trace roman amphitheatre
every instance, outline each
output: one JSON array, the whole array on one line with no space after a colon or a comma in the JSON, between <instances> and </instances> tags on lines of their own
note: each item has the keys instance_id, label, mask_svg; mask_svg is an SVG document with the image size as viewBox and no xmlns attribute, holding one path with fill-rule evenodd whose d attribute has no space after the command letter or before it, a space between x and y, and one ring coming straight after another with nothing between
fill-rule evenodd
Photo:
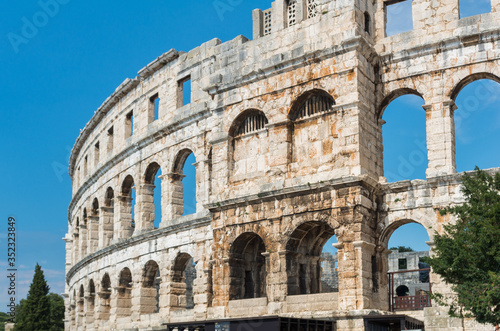
<instances>
[{"instance_id":1,"label":"roman amphitheatre","mask_svg":"<svg viewBox=\"0 0 500 331\"><path fill-rule=\"evenodd\" d=\"M78 136L70 157L73 197L69 207L66 241L66 330L390 330L410 329L441 330L462 330L462 322L448 318L445 308L431 304L425 293L394 300L389 279L389 238L402 224L417 223L427 229L431 249L434 231L441 232L452 216L441 216L438 210L464 202L455 160L455 100L460 91L470 83L486 78L500 83L500 1L492 0L490 13L460 19L458 0L413 0L412 31L386 36L387 8L395 1L276 0L269 9L253 11L253 41L241 35L230 41L211 40L188 52L169 50L140 70L135 78L125 80L104 102ZM424 99L428 166L425 179L388 182L384 176L383 113L398 96L414 94ZM338 286L335 290L324 285L322 250L332 236L336 236ZM195 167L195 190L187 190L186 165ZM431 290L449 291L437 275L430 273ZM466 319L465 330L490 330ZM155 188L161 188L161 216L157 212ZM190 193L197 203L188 205L185 197Z\"/></svg>"}]
</instances>

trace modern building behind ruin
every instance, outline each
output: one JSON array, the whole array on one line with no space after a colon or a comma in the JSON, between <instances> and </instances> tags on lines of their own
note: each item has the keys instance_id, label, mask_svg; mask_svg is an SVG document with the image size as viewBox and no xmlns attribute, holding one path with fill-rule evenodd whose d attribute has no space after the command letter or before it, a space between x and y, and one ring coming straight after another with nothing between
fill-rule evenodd
<instances>
[{"instance_id":1,"label":"modern building behind ruin","mask_svg":"<svg viewBox=\"0 0 500 331\"><path fill-rule=\"evenodd\" d=\"M388 295L388 240L397 227L413 221L425 226L430 237L452 219L438 214L440 208L463 202L455 163L454 100L464 85L486 77L500 82L500 0L492 0L491 13L460 19L458 0L413 0L413 31L385 37L386 7L394 1L312 0L276 0L268 10L254 10L254 40L240 36L223 44L216 38L188 52L168 51L139 71L137 78L125 80L97 111L76 140L69 162L74 194L68 213L66 296L66 330L158 330L191 325L191 329L213 328L207 321L262 318L262 324L275 317L291 322L319 320L326 330L365 330L366 315L390 314ZM404 94L416 94L425 100L428 159L427 179L387 183L383 171L382 115L389 102ZM338 292L322 293L320 264L323 245L334 234L338 240ZM184 216L182 169L190 153L196 157L196 213ZM446 317L446 309L431 307L419 312L403 312L425 323L426 330L453 330L461 324ZM162 222L155 229L153 193L154 179L161 169ZM434 289L447 290L436 275L430 274ZM468 330L481 330L467 321Z\"/></svg>"}]
</instances>

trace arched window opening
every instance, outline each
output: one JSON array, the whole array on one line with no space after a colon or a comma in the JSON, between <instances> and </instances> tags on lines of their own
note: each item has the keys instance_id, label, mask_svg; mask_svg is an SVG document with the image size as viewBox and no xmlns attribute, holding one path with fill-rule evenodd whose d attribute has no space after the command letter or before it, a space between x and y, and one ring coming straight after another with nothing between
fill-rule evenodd
<instances>
[{"instance_id":1,"label":"arched window opening","mask_svg":"<svg viewBox=\"0 0 500 331\"><path fill-rule=\"evenodd\" d=\"M94 198L91 208L91 216L89 216L88 237L89 235L89 253L94 253L98 250L99 242L99 220L100 222L99 213L100 209L99 208L99 203L97 199L98 198Z\"/></svg>"},{"instance_id":2,"label":"arched window opening","mask_svg":"<svg viewBox=\"0 0 500 331\"><path fill-rule=\"evenodd\" d=\"M230 153L229 159L230 161L229 168L234 181L246 180L250 178L263 176L268 169L268 165L261 161L268 157L269 153L269 139L267 130L265 130L268 121L265 115L262 111L255 109L248 109L238 116L234 121L229 132L231 138Z\"/></svg>"},{"instance_id":3,"label":"arched window opening","mask_svg":"<svg viewBox=\"0 0 500 331\"><path fill-rule=\"evenodd\" d=\"M86 323L91 325L94 321L95 300L95 286L93 280L89 280L89 293L87 298L87 306Z\"/></svg>"},{"instance_id":4,"label":"arched window opening","mask_svg":"<svg viewBox=\"0 0 500 331\"><path fill-rule=\"evenodd\" d=\"M118 317L130 316L132 304L131 299L132 285L133 287L132 276L129 268L125 268L120 272L119 279L119 285L117 290L118 294L117 307L117 313Z\"/></svg>"},{"instance_id":5,"label":"arched window opening","mask_svg":"<svg viewBox=\"0 0 500 331\"><path fill-rule=\"evenodd\" d=\"M480 2L472 0L460 0L459 3L459 17L462 18L478 15L488 13L492 12L491 11L491 1L482 1Z\"/></svg>"},{"instance_id":6,"label":"arched window opening","mask_svg":"<svg viewBox=\"0 0 500 331\"><path fill-rule=\"evenodd\" d=\"M140 314L150 314L159 312L160 283L161 282L160 273L158 264L154 261L150 261L146 263L144 268L142 284L141 295L141 301Z\"/></svg>"},{"instance_id":7,"label":"arched window opening","mask_svg":"<svg viewBox=\"0 0 500 331\"><path fill-rule=\"evenodd\" d=\"M80 222L79 217L77 217L73 228L73 243L72 247L73 251L73 265L74 263L75 265L79 258L80 250Z\"/></svg>"},{"instance_id":8,"label":"arched window opening","mask_svg":"<svg viewBox=\"0 0 500 331\"><path fill-rule=\"evenodd\" d=\"M122 185L122 193L121 210L120 221L123 225L123 229L126 235L130 236L134 233L135 227L135 201L136 195L134 181L133 177L129 174L125 179Z\"/></svg>"},{"instance_id":9,"label":"arched window opening","mask_svg":"<svg viewBox=\"0 0 500 331\"><path fill-rule=\"evenodd\" d=\"M99 203L96 197L93 201L92 206L92 213L94 216L98 216L99 214Z\"/></svg>"},{"instance_id":10,"label":"arched window opening","mask_svg":"<svg viewBox=\"0 0 500 331\"><path fill-rule=\"evenodd\" d=\"M265 115L260 111L255 111L246 115L241 121L236 131L235 137L238 137L247 134L255 132L265 128L265 125L269 123Z\"/></svg>"},{"instance_id":11,"label":"arched window opening","mask_svg":"<svg viewBox=\"0 0 500 331\"><path fill-rule=\"evenodd\" d=\"M146 185L143 194L146 197L143 199L144 203L142 210L148 210L148 214L144 216L148 221L152 223L152 227L159 228L161 223L162 215L162 187L161 189L162 181L162 173L160 165L155 162L148 166L145 176ZM148 224L147 228L151 228Z\"/></svg>"},{"instance_id":12,"label":"arched window opening","mask_svg":"<svg viewBox=\"0 0 500 331\"><path fill-rule=\"evenodd\" d=\"M254 233L246 233L239 236L232 245L229 264L230 268L230 300L265 297L267 292L266 287L267 272L265 256L262 254L266 252L265 245L261 237Z\"/></svg>"},{"instance_id":13,"label":"arched window opening","mask_svg":"<svg viewBox=\"0 0 500 331\"><path fill-rule=\"evenodd\" d=\"M498 150L498 141L500 141L500 110L498 106L500 99L500 80L495 77L495 81L492 79L479 79L465 85L457 94L455 98L455 102L457 107L454 114L455 130L456 152L456 168L458 172L472 170L477 166L482 169L497 167L500 163L500 153L491 153Z\"/></svg>"},{"instance_id":14,"label":"arched window opening","mask_svg":"<svg viewBox=\"0 0 500 331\"><path fill-rule=\"evenodd\" d=\"M76 316L77 298L76 291L77 290L73 289L73 294L71 298L71 306L70 308L71 312L70 314L71 324L74 328L76 325Z\"/></svg>"},{"instance_id":15,"label":"arched window opening","mask_svg":"<svg viewBox=\"0 0 500 331\"><path fill-rule=\"evenodd\" d=\"M388 256L388 261L382 261L387 267L389 278L388 288L390 300L389 305L391 311L412 310L420 310L431 305L430 296L431 286L429 276L430 270L430 266L424 262L425 258L429 257L429 246L425 243L430 240L427 231L423 226L410 220L403 220L393 224L383 235L382 242L384 246L387 242L387 247L392 251ZM380 275L382 280L383 275Z\"/></svg>"},{"instance_id":16,"label":"arched window opening","mask_svg":"<svg viewBox=\"0 0 500 331\"><path fill-rule=\"evenodd\" d=\"M84 312L84 287L85 286L81 285L79 291L78 301L77 302L78 312L80 316L83 316Z\"/></svg>"},{"instance_id":17,"label":"arched window opening","mask_svg":"<svg viewBox=\"0 0 500 331\"><path fill-rule=\"evenodd\" d=\"M371 34L371 18L368 12L364 12L364 31L369 34Z\"/></svg>"},{"instance_id":18,"label":"arched window opening","mask_svg":"<svg viewBox=\"0 0 500 331\"><path fill-rule=\"evenodd\" d=\"M196 278L196 265L192 257L186 253L180 253L177 257L174 263L172 277L172 288L176 288L175 292L172 292L173 300L172 308L183 309L194 309L194 281Z\"/></svg>"},{"instance_id":19,"label":"arched window opening","mask_svg":"<svg viewBox=\"0 0 500 331\"><path fill-rule=\"evenodd\" d=\"M108 187L105 194L103 213L101 222L102 226L103 235L102 236L103 243L102 244L103 247L110 245L114 237L114 200L115 202L114 194L114 190L110 187Z\"/></svg>"},{"instance_id":20,"label":"arched window opening","mask_svg":"<svg viewBox=\"0 0 500 331\"><path fill-rule=\"evenodd\" d=\"M419 96L411 94L406 94L393 99L388 105L383 114L383 126L382 130L383 140L383 163L384 175L388 182L394 182L404 180L425 179L428 165L426 133L426 115L423 108L424 100Z\"/></svg>"},{"instance_id":21,"label":"arched window opening","mask_svg":"<svg viewBox=\"0 0 500 331\"><path fill-rule=\"evenodd\" d=\"M87 255L88 251L88 220L87 211L85 207L83 210L82 218L82 222L80 225L81 247L80 251L81 253L80 259L81 259Z\"/></svg>"},{"instance_id":22,"label":"arched window opening","mask_svg":"<svg viewBox=\"0 0 500 331\"><path fill-rule=\"evenodd\" d=\"M293 121L300 120L311 116L329 111L335 104L334 99L330 95L325 92L319 90L315 90L307 93L303 95L296 101L294 106L291 111L291 116L290 116Z\"/></svg>"},{"instance_id":23,"label":"arched window opening","mask_svg":"<svg viewBox=\"0 0 500 331\"><path fill-rule=\"evenodd\" d=\"M197 209L197 186L196 159L192 151L185 149L178 154L175 164L174 170L174 174L170 193L169 195L173 218L196 213Z\"/></svg>"},{"instance_id":24,"label":"arched window opening","mask_svg":"<svg viewBox=\"0 0 500 331\"><path fill-rule=\"evenodd\" d=\"M100 320L109 320L110 316L111 306L111 283L110 278L108 273L105 273L102 279L101 284L101 291L98 293L100 302L99 317Z\"/></svg>"},{"instance_id":25,"label":"arched window opening","mask_svg":"<svg viewBox=\"0 0 500 331\"><path fill-rule=\"evenodd\" d=\"M323 222L308 222L299 226L291 235L286 247L287 255L288 295L311 294L321 293L333 291L333 287L322 288L322 279L326 282L326 278L322 278L322 271L321 264L323 248L328 241L334 234L334 230L327 224Z\"/></svg>"}]
</instances>

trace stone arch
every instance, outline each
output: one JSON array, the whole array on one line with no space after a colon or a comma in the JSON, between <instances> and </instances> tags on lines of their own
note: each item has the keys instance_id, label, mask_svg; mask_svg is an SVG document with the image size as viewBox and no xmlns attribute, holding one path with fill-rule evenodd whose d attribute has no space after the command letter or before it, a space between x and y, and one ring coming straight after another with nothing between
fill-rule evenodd
<instances>
[{"instance_id":1,"label":"stone arch","mask_svg":"<svg viewBox=\"0 0 500 331\"><path fill-rule=\"evenodd\" d=\"M72 243L73 257L72 255L73 264L76 264L80 256L80 244L81 246L80 237L80 220L78 216L77 215L73 228L73 245Z\"/></svg>"},{"instance_id":2,"label":"stone arch","mask_svg":"<svg viewBox=\"0 0 500 331\"><path fill-rule=\"evenodd\" d=\"M134 233L135 227L135 203L134 199L135 189L135 183L134 179L131 175L127 175L123 181L121 187L120 212L120 227L122 232L121 236L125 238L130 237Z\"/></svg>"},{"instance_id":3,"label":"stone arch","mask_svg":"<svg viewBox=\"0 0 500 331\"><path fill-rule=\"evenodd\" d=\"M101 279L100 290L98 294L99 298L98 319L107 321L110 317L111 307L111 297L112 289L111 280L109 274L105 273Z\"/></svg>"},{"instance_id":4,"label":"stone arch","mask_svg":"<svg viewBox=\"0 0 500 331\"><path fill-rule=\"evenodd\" d=\"M82 220L80 224L80 237L81 235L80 244L80 260L88 254L88 216L86 207L84 207L82 211Z\"/></svg>"},{"instance_id":5,"label":"stone arch","mask_svg":"<svg viewBox=\"0 0 500 331\"><path fill-rule=\"evenodd\" d=\"M171 275L171 289L170 294L171 298L170 302L173 309L190 309L194 308L194 281L196 278L196 269L194 261L191 255L183 252L177 255L172 266Z\"/></svg>"},{"instance_id":6,"label":"stone arch","mask_svg":"<svg viewBox=\"0 0 500 331\"><path fill-rule=\"evenodd\" d=\"M82 283L79 288L77 304L78 310L77 310L81 318L83 318L84 314L84 306L85 300L84 302L85 293L84 286Z\"/></svg>"},{"instance_id":7,"label":"stone arch","mask_svg":"<svg viewBox=\"0 0 500 331\"><path fill-rule=\"evenodd\" d=\"M151 162L146 169L144 176L145 183L148 184L154 184L155 177L157 173L161 168L161 166L156 162Z\"/></svg>"},{"instance_id":8,"label":"stone arch","mask_svg":"<svg viewBox=\"0 0 500 331\"><path fill-rule=\"evenodd\" d=\"M100 242L100 247L105 247L111 244L111 243L114 238L114 232L115 228L114 224L115 202L115 195L114 191L112 187L108 187L105 192L104 197L104 201L103 206L101 209L102 212L100 216L100 230L101 234L99 238Z\"/></svg>"},{"instance_id":9,"label":"stone arch","mask_svg":"<svg viewBox=\"0 0 500 331\"><path fill-rule=\"evenodd\" d=\"M99 245L100 227L100 213L99 202L96 196L93 200L91 206L91 210L90 214L88 218L89 219L88 226L89 248L89 253L95 253L98 249Z\"/></svg>"},{"instance_id":10,"label":"stone arch","mask_svg":"<svg viewBox=\"0 0 500 331\"><path fill-rule=\"evenodd\" d=\"M155 261L151 260L145 264L143 271L142 278L141 299L140 314L146 314L159 313L160 282L161 284L160 274L160 270L158 265Z\"/></svg>"},{"instance_id":11,"label":"stone arch","mask_svg":"<svg viewBox=\"0 0 500 331\"><path fill-rule=\"evenodd\" d=\"M380 234L378 240L378 245L383 246L381 247L387 248L388 243L390 238L395 231L403 225L411 223L415 223L421 225L426 231L428 235L431 242L433 234L429 229L429 224L426 222L418 222L413 219L409 218L400 218L391 222L387 224L381 229Z\"/></svg>"},{"instance_id":12,"label":"stone arch","mask_svg":"<svg viewBox=\"0 0 500 331\"><path fill-rule=\"evenodd\" d=\"M462 89L469 84L475 81L483 79L488 79L496 82L500 84L500 77L495 74L487 72L479 72L477 73L469 74L462 78L457 82L455 82L452 88L449 93L449 100L456 100L456 98Z\"/></svg>"},{"instance_id":13,"label":"stone arch","mask_svg":"<svg viewBox=\"0 0 500 331\"><path fill-rule=\"evenodd\" d=\"M231 300L255 298L267 296L267 282L266 247L262 238L257 234L253 232L245 232L236 238L232 244L230 250L230 255L229 266L230 270L229 289L229 299Z\"/></svg>"},{"instance_id":14,"label":"stone arch","mask_svg":"<svg viewBox=\"0 0 500 331\"><path fill-rule=\"evenodd\" d=\"M96 296L96 290L95 285L93 279L90 279L88 285L88 294L86 298L87 303L86 312L86 323L91 325L94 321L95 302Z\"/></svg>"},{"instance_id":15,"label":"stone arch","mask_svg":"<svg viewBox=\"0 0 500 331\"><path fill-rule=\"evenodd\" d=\"M184 174L184 170L187 165L186 164L187 159L193 154L196 163L196 154L190 148L184 148L179 151L176 156L172 167L173 171L170 175L170 184L167 199L167 208L170 209L165 212L173 218L176 218L185 215L186 209L186 192L190 190L194 190L195 202L194 201L195 207L191 209L197 209L198 195L197 189L198 177L196 169L195 172L194 184L189 187L184 186L187 181L185 181L186 175ZM192 192L188 192L189 196L193 196Z\"/></svg>"},{"instance_id":16,"label":"stone arch","mask_svg":"<svg viewBox=\"0 0 500 331\"><path fill-rule=\"evenodd\" d=\"M425 99L423 95L417 90L413 88L403 87L398 89L394 90L385 96L382 101L378 107L377 113L377 117L380 123L380 121L385 111L385 110L390 103L399 97L405 95L415 95L421 97L425 102Z\"/></svg>"},{"instance_id":17,"label":"stone arch","mask_svg":"<svg viewBox=\"0 0 500 331\"><path fill-rule=\"evenodd\" d=\"M294 230L288 238L286 246L286 257L288 281L288 295L309 294L321 293L321 255L323 247L328 240L335 234L334 230L328 223L320 221L310 221L301 224Z\"/></svg>"},{"instance_id":18,"label":"stone arch","mask_svg":"<svg viewBox=\"0 0 500 331\"><path fill-rule=\"evenodd\" d=\"M114 196L114 191L112 187L108 187L106 190L104 198L104 206L109 207L113 207L115 195Z\"/></svg>"},{"instance_id":19,"label":"stone arch","mask_svg":"<svg viewBox=\"0 0 500 331\"><path fill-rule=\"evenodd\" d=\"M229 135L234 138L234 137L263 129L269 122L264 112L258 109L253 108L247 109L237 116L231 125L229 131Z\"/></svg>"},{"instance_id":20,"label":"stone arch","mask_svg":"<svg viewBox=\"0 0 500 331\"><path fill-rule=\"evenodd\" d=\"M160 171L161 175L161 166L156 162L151 162L146 169L144 176L144 183L140 189L140 200L138 200L140 204L140 214L141 230L148 230L159 227L161 221L162 199L161 189L162 183L161 176L157 176ZM155 182L158 177L160 181L159 188L155 187ZM158 221L155 214L159 214Z\"/></svg>"},{"instance_id":21,"label":"stone arch","mask_svg":"<svg viewBox=\"0 0 500 331\"><path fill-rule=\"evenodd\" d=\"M335 99L326 91L322 89L314 88L304 92L293 101L288 115L289 119L293 121L310 116L328 111L332 107L336 104Z\"/></svg>"},{"instance_id":22,"label":"stone arch","mask_svg":"<svg viewBox=\"0 0 500 331\"><path fill-rule=\"evenodd\" d=\"M133 285L132 274L129 268L125 266L120 272L118 281L117 294L118 298L117 303L117 316L119 317L130 316L131 312L132 302L131 298L132 289Z\"/></svg>"}]
</instances>

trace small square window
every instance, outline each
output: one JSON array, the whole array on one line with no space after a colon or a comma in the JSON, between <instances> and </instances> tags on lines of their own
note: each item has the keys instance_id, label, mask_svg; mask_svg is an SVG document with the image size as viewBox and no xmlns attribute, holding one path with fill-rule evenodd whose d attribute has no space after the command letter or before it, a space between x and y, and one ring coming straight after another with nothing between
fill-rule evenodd
<instances>
[{"instance_id":1,"label":"small square window","mask_svg":"<svg viewBox=\"0 0 500 331\"><path fill-rule=\"evenodd\" d=\"M402 259L398 259L398 269L401 270L407 270L407 259L405 258L400 258Z\"/></svg>"},{"instance_id":2,"label":"small square window","mask_svg":"<svg viewBox=\"0 0 500 331\"><path fill-rule=\"evenodd\" d=\"M386 36L390 36L405 32L411 31L413 29L412 0L404 0L406 1L397 2L386 5Z\"/></svg>"},{"instance_id":3,"label":"small square window","mask_svg":"<svg viewBox=\"0 0 500 331\"><path fill-rule=\"evenodd\" d=\"M191 103L191 92L192 94L191 85L191 80L190 76L188 76L178 82L178 107L181 107Z\"/></svg>"}]
</instances>

